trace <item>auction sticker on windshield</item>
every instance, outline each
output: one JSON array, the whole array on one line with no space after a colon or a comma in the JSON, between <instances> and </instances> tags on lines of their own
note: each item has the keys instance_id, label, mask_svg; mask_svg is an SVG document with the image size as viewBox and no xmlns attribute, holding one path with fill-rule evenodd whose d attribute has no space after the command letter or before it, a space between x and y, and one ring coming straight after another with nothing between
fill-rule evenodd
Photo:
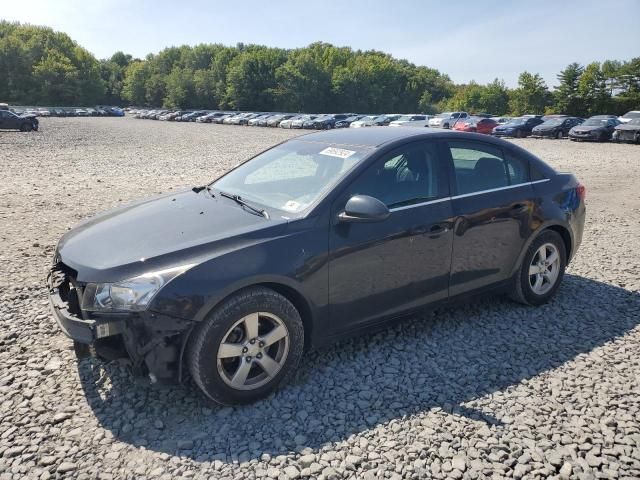
<instances>
[{"instance_id":1,"label":"auction sticker on windshield","mask_svg":"<svg viewBox=\"0 0 640 480\"><path fill-rule=\"evenodd\" d=\"M357 152L354 151L332 147L327 147L318 154L325 155L345 159L351 156Z\"/></svg>"}]
</instances>

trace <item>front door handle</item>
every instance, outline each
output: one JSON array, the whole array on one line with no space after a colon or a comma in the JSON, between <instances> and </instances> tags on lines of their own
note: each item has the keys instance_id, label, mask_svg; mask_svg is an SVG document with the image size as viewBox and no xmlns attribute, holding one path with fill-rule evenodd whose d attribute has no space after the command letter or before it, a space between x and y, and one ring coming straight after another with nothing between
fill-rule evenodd
<instances>
[{"instance_id":1,"label":"front door handle","mask_svg":"<svg viewBox=\"0 0 640 480\"><path fill-rule=\"evenodd\" d=\"M439 223L437 224L433 224L429 229L429 234L431 238L434 238L441 235L445 233L449 230L449 225L446 223Z\"/></svg>"}]
</instances>

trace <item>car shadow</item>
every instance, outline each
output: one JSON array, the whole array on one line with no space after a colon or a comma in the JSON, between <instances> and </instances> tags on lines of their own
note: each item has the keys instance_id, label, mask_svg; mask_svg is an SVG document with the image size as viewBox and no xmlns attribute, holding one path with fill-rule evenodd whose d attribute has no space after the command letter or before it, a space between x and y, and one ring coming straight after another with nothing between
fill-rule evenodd
<instances>
[{"instance_id":1,"label":"car shadow","mask_svg":"<svg viewBox=\"0 0 640 480\"><path fill-rule=\"evenodd\" d=\"M565 363L623 335L639 324L640 294L575 275L566 275L562 286L552 303L536 308L517 305L501 297L492 297L396 323L377 333L339 342L331 347L306 355L293 382L268 398L249 406L219 408L208 403L195 387L158 387L135 381L121 366L92 359L79 361L78 371L87 400L101 425L119 440L154 451L185 456L198 461L248 461L266 453L273 456L307 448L317 450L327 443L347 440L351 435L408 415L440 409L481 422L498 425L509 412L494 411L489 413L465 404L519 383Z\"/></svg>"}]
</instances>

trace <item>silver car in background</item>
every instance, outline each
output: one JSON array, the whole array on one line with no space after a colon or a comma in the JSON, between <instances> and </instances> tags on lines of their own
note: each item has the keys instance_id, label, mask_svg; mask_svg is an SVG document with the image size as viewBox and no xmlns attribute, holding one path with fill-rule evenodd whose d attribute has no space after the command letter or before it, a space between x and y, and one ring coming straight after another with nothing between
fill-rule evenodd
<instances>
[{"instance_id":1,"label":"silver car in background","mask_svg":"<svg viewBox=\"0 0 640 480\"><path fill-rule=\"evenodd\" d=\"M466 112L443 112L430 119L428 123L429 127L451 129L458 121L469 118L469 114Z\"/></svg>"}]
</instances>

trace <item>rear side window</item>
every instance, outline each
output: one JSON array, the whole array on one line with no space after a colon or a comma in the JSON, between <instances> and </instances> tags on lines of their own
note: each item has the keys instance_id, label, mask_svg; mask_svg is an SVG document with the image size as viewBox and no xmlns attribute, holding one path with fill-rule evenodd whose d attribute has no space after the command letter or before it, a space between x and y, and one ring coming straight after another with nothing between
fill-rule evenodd
<instances>
[{"instance_id":1,"label":"rear side window","mask_svg":"<svg viewBox=\"0 0 640 480\"><path fill-rule=\"evenodd\" d=\"M540 170L535 167L531 162L529 168L530 173L530 177L531 181L534 181L543 180L547 178L542 174Z\"/></svg>"},{"instance_id":2,"label":"rear side window","mask_svg":"<svg viewBox=\"0 0 640 480\"><path fill-rule=\"evenodd\" d=\"M528 162L527 162L516 157L511 153L509 151L506 156L506 160L507 172L510 185L515 185L525 183L529 181Z\"/></svg>"},{"instance_id":3,"label":"rear side window","mask_svg":"<svg viewBox=\"0 0 640 480\"><path fill-rule=\"evenodd\" d=\"M466 194L503 187L510 185L507 163L504 158L501 150L490 145L471 142L448 142L455 172L455 180L458 194Z\"/></svg>"}]
</instances>

